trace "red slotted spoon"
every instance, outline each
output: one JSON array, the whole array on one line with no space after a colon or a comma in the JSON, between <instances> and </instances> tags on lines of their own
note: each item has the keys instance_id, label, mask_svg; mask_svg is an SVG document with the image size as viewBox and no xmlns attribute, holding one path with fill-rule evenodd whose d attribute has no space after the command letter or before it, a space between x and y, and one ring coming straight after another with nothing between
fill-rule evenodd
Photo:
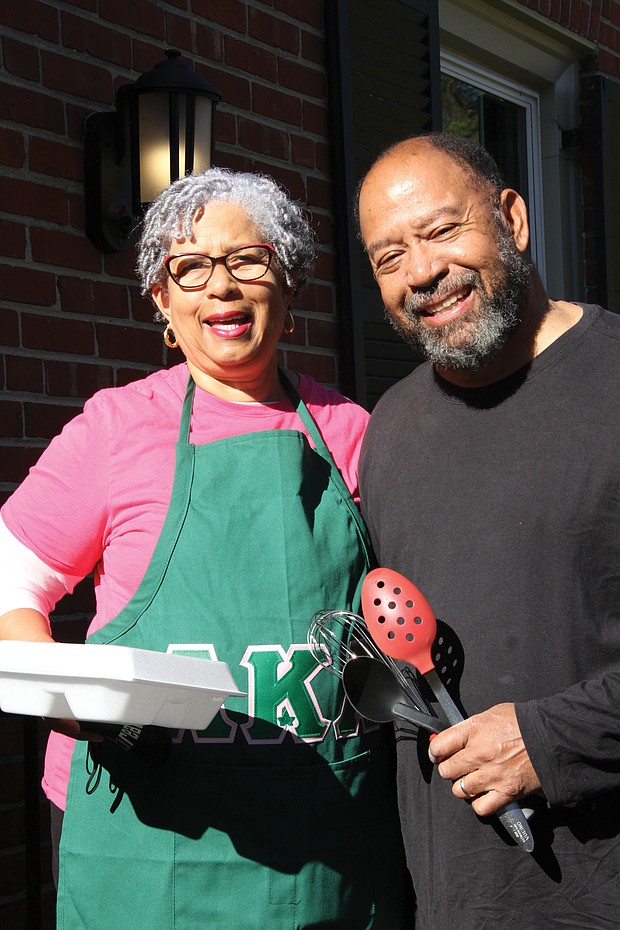
<instances>
[{"instance_id":1,"label":"red slotted spoon","mask_svg":"<svg viewBox=\"0 0 620 930\"><path fill-rule=\"evenodd\" d=\"M428 601L413 583L396 571L384 568L377 568L368 573L363 582L361 600L363 614L369 631L377 646L390 657L408 662L416 668L427 680L451 724L459 723L464 719L438 676L434 666L431 651L437 630L437 621ZM534 838L522 808L516 801L498 809L497 815L506 830L524 851L533 852Z\"/></svg>"},{"instance_id":2,"label":"red slotted spoon","mask_svg":"<svg viewBox=\"0 0 620 930\"><path fill-rule=\"evenodd\" d=\"M451 724L462 721L463 717L438 676L430 653L437 633L437 621L427 600L414 584L399 573L390 569L378 568L371 571L364 579L361 600L363 614L372 637L381 650L393 658L409 662L426 678Z\"/></svg>"}]
</instances>

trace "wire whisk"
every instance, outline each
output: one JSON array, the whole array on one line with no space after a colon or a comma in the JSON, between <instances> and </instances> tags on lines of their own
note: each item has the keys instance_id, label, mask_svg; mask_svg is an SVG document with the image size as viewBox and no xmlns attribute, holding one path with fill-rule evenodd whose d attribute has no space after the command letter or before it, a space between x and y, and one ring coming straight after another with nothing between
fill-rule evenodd
<instances>
[{"instance_id":1,"label":"wire whisk","mask_svg":"<svg viewBox=\"0 0 620 930\"><path fill-rule=\"evenodd\" d=\"M308 643L317 662L340 678L347 662L359 656L367 656L379 660L389 668L397 679L401 688L412 705L418 710L424 712L432 712L415 679L404 674L401 668L376 645L369 632L362 616L348 611L338 610L323 610L315 613L311 619L308 632Z\"/></svg>"}]
</instances>

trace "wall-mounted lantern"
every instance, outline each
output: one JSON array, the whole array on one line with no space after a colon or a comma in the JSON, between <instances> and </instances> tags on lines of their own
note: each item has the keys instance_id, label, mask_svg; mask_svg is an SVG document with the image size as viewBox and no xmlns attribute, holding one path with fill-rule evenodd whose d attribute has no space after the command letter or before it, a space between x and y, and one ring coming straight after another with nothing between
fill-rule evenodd
<instances>
[{"instance_id":1,"label":"wall-mounted lantern","mask_svg":"<svg viewBox=\"0 0 620 930\"><path fill-rule=\"evenodd\" d=\"M86 232L90 240L103 252L121 252L134 246L138 237L138 225L144 209L166 187L181 176L208 168L212 163L214 140L213 130L216 104L222 97L206 80L180 60L180 51L166 50L167 58L132 83L121 87L116 96L116 112L92 114L85 122L85 160Z\"/></svg>"}]
</instances>

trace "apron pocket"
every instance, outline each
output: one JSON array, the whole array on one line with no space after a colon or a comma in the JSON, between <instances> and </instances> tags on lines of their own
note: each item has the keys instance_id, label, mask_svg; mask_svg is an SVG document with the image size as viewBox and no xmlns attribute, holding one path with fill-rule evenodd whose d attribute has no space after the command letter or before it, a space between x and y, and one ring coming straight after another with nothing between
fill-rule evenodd
<instances>
[{"instance_id":1,"label":"apron pocket","mask_svg":"<svg viewBox=\"0 0 620 930\"><path fill-rule=\"evenodd\" d=\"M242 927L246 930L291 930L331 925L341 930L358 930L399 927L403 875L400 837L392 803L382 803L393 795L384 780L381 792L370 752L345 762L285 768L179 765L174 779L175 827L175 916L183 919L174 926ZM205 923L205 908L211 922Z\"/></svg>"}]
</instances>

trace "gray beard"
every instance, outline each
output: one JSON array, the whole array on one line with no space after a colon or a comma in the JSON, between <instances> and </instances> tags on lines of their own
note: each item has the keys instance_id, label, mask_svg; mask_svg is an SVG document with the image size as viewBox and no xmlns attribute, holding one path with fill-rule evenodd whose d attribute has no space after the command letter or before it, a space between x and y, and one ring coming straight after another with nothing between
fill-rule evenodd
<instances>
[{"instance_id":1,"label":"gray beard","mask_svg":"<svg viewBox=\"0 0 620 930\"><path fill-rule=\"evenodd\" d=\"M411 293L406 297L403 306L406 320L394 320L386 313L387 319L405 342L441 369L452 371L476 371L483 367L504 346L510 335L520 322L530 287L530 266L528 260L518 252L511 237L503 233L499 248L499 263L497 272L490 281L490 294L485 290L480 275L473 271L449 278L422 292ZM425 326L418 309L430 299L437 300L464 287L472 287L479 297L479 312L476 320L466 323L456 320L436 329Z\"/></svg>"}]
</instances>

